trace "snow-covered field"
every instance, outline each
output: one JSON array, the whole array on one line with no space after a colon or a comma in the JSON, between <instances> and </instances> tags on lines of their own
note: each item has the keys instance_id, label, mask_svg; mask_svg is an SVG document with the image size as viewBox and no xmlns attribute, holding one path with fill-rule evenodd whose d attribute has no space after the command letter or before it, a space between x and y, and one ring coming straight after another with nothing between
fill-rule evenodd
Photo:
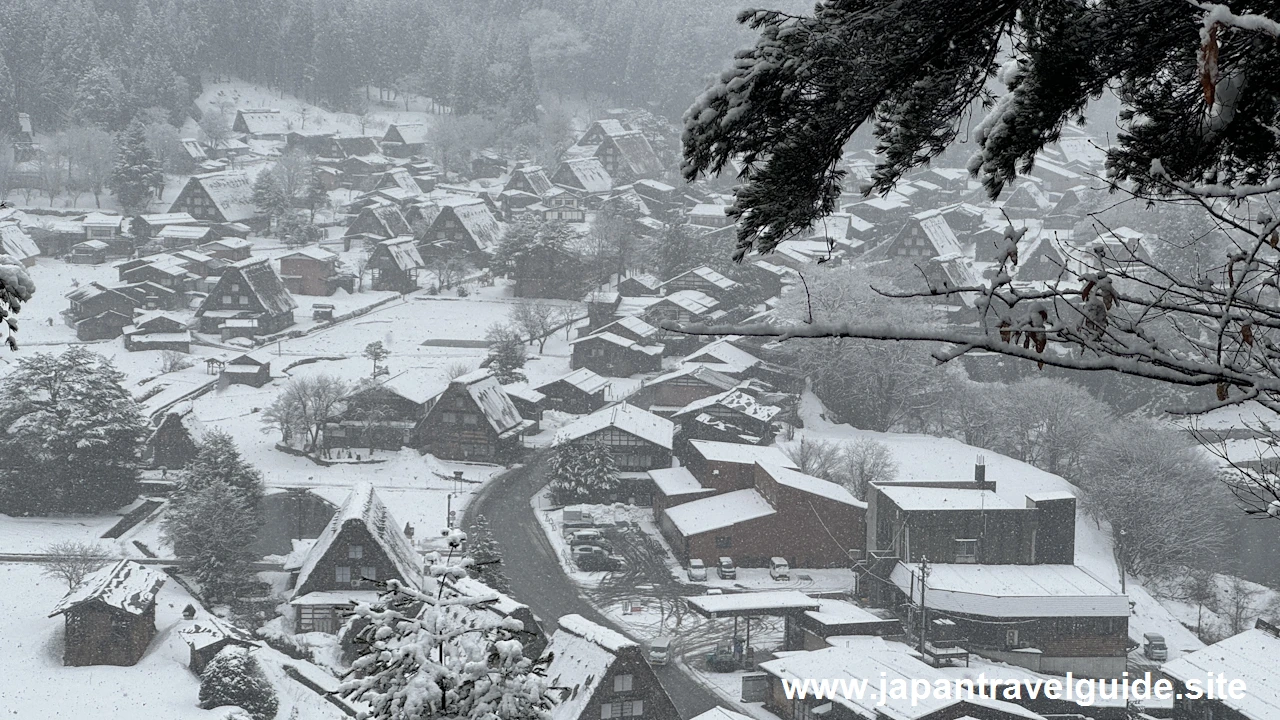
<instances>
[{"instance_id":1,"label":"snow-covered field","mask_svg":"<svg viewBox=\"0 0 1280 720\"><path fill-rule=\"evenodd\" d=\"M0 714L12 717L32 717L14 714L16 708L40 708L39 717L53 719L136 720L142 716L175 720L212 720L225 717L227 709L201 710L198 706L199 679L188 670L189 648L176 632L187 623L181 617L182 609L193 600L185 590L170 579L161 590L156 603L156 635L141 662L131 667L104 666L66 667L62 664L64 625L62 617L46 617L67 590L60 581L43 577L39 565L0 562L0 637L5 639L7 651L0 656ZM347 717L319 696L282 674L283 663L302 664L266 648L257 651L259 660L278 691L280 706L277 717L295 720L334 720Z\"/></svg>"}]
</instances>

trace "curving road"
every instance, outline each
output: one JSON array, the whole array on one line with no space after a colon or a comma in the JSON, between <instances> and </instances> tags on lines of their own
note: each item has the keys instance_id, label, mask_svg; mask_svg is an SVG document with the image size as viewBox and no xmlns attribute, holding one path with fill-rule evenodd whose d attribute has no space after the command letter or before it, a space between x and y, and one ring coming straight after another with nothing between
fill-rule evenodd
<instances>
[{"instance_id":1,"label":"curving road","mask_svg":"<svg viewBox=\"0 0 1280 720\"><path fill-rule=\"evenodd\" d=\"M518 599L529 606L543 622L548 633L552 631L550 624L563 615L577 614L638 640L629 630L606 618L580 595L577 587L565 574L550 543L543 534L531 504L532 497L547 483L544 453L532 456L528 464L494 478L469 504L464 514L463 526L469 530L474 517L484 515L502 555L504 570ZM683 718L691 718L724 702L688 674L680 664L672 663L665 666L655 666L654 670Z\"/></svg>"}]
</instances>

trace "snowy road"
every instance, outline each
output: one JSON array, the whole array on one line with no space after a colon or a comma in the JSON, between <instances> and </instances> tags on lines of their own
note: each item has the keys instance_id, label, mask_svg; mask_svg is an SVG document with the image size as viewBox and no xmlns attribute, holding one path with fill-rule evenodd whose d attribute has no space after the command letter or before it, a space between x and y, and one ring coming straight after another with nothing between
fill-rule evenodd
<instances>
[{"instance_id":1,"label":"snowy road","mask_svg":"<svg viewBox=\"0 0 1280 720\"><path fill-rule=\"evenodd\" d=\"M534 514L530 501L534 494L546 484L544 457L535 456L528 465L520 467L494 479L468 506L463 525L468 528L476 516L485 515L502 554L504 569L519 600L527 604L542 621L549 634L555 618L575 613L629 636L628 628L621 626L602 615L580 595L577 587L564 573ZM654 670L683 718L689 718L725 703L696 680L681 665L673 663L665 666L655 666Z\"/></svg>"}]
</instances>

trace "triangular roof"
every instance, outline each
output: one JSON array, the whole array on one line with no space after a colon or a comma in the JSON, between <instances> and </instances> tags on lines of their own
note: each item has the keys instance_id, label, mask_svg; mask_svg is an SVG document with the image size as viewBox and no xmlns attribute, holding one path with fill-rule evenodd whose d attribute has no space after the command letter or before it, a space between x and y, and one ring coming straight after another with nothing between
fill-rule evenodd
<instances>
[{"instance_id":1,"label":"triangular roof","mask_svg":"<svg viewBox=\"0 0 1280 720\"><path fill-rule=\"evenodd\" d=\"M362 387L352 393L349 397L375 389L383 389L415 404L422 405L441 394L447 387L447 382L439 377L438 373L419 368L403 371L378 383Z\"/></svg>"},{"instance_id":2,"label":"triangular roof","mask_svg":"<svg viewBox=\"0 0 1280 720\"><path fill-rule=\"evenodd\" d=\"M645 340L658 334L658 329L636 316L627 316L603 326L590 334L593 335L608 332L615 326L636 335L638 339Z\"/></svg>"},{"instance_id":3,"label":"triangular roof","mask_svg":"<svg viewBox=\"0 0 1280 720\"><path fill-rule=\"evenodd\" d=\"M408 583L416 587L422 582L422 560L397 522L378 496L370 483L362 482L355 486L310 550L296 580L295 588L300 589L304 587L321 560L329 551L343 527L350 523L362 524L396 569L397 574Z\"/></svg>"},{"instance_id":4,"label":"triangular roof","mask_svg":"<svg viewBox=\"0 0 1280 720\"><path fill-rule=\"evenodd\" d=\"M132 615L142 615L154 604L157 593L165 581L165 577L131 560L123 559L89 574L60 601L50 613L51 617L70 611L83 604L95 602Z\"/></svg>"},{"instance_id":5,"label":"triangular roof","mask_svg":"<svg viewBox=\"0 0 1280 720\"><path fill-rule=\"evenodd\" d=\"M0 225L0 252L11 256L20 261L41 255L41 251L34 241L21 227L17 222L7 222Z\"/></svg>"},{"instance_id":6,"label":"triangular roof","mask_svg":"<svg viewBox=\"0 0 1280 720\"><path fill-rule=\"evenodd\" d=\"M408 144L425 144L428 140L429 133L427 125L423 123L394 123L389 125L383 137L383 142L393 142L398 141Z\"/></svg>"},{"instance_id":7,"label":"triangular roof","mask_svg":"<svg viewBox=\"0 0 1280 720\"><path fill-rule=\"evenodd\" d=\"M620 653L637 647L636 643L616 632L592 622L576 614L561 616L557 621L559 628L548 643L547 654L551 659L546 671L546 677L551 687L559 689L562 695L551 711L551 720L577 720L585 713L602 681Z\"/></svg>"},{"instance_id":8,"label":"triangular roof","mask_svg":"<svg viewBox=\"0 0 1280 720\"><path fill-rule=\"evenodd\" d=\"M726 337L717 340L692 353L684 358L680 363L715 363L733 367L738 373L759 364L763 361L754 355L732 344L732 338Z\"/></svg>"},{"instance_id":9,"label":"triangular roof","mask_svg":"<svg viewBox=\"0 0 1280 720\"><path fill-rule=\"evenodd\" d=\"M583 157L585 158L569 159L562 162L553 175L552 181L559 185L578 189L589 194L608 193L612 188L614 182L597 157Z\"/></svg>"},{"instance_id":10,"label":"triangular roof","mask_svg":"<svg viewBox=\"0 0 1280 720\"><path fill-rule=\"evenodd\" d=\"M406 271L417 268L421 268L425 266L414 236L404 236L384 240L378 243L374 252L386 253L401 270Z\"/></svg>"},{"instance_id":11,"label":"triangular roof","mask_svg":"<svg viewBox=\"0 0 1280 720\"><path fill-rule=\"evenodd\" d=\"M499 437L508 435L530 425L529 421L524 420L506 392L488 369L480 369L454 379L451 383L463 386Z\"/></svg>"},{"instance_id":12,"label":"triangular roof","mask_svg":"<svg viewBox=\"0 0 1280 720\"><path fill-rule=\"evenodd\" d=\"M737 380L705 366L701 365L684 365L675 370L653 378L645 382L643 386L648 387L684 377L693 377L706 384L721 390L730 390L738 384Z\"/></svg>"},{"instance_id":13,"label":"triangular roof","mask_svg":"<svg viewBox=\"0 0 1280 720\"><path fill-rule=\"evenodd\" d=\"M188 184L194 183L202 187L226 222L237 222L254 218L258 213L252 199L252 182L246 172L222 171L190 177Z\"/></svg>"},{"instance_id":14,"label":"triangular roof","mask_svg":"<svg viewBox=\"0 0 1280 720\"><path fill-rule=\"evenodd\" d=\"M738 283L715 270L709 267L704 265L682 272L660 284L660 286L665 286L689 275L693 275L698 277L718 288L725 290L729 289L738 285Z\"/></svg>"},{"instance_id":15,"label":"triangular roof","mask_svg":"<svg viewBox=\"0 0 1280 720\"><path fill-rule=\"evenodd\" d=\"M736 387L722 393L693 401L672 415L676 417L697 413L709 407L716 405L732 410L757 420L768 422L780 412L781 408L771 405L765 405L757 401L755 397Z\"/></svg>"},{"instance_id":16,"label":"triangular roof","mask_svg":"<svg viewBox=\"0 0 1280 720\"><path fill-rule=\"evenodd\" d=\"M284 135L290 132L289 121L278 109L243 109L238 111L235 125L243 125L245 131L252 135Z\"/></svg>"},{"instance_id":17,"label":"triangular roof","mask_svg":"<svg viewBox=\"0 0 1280 720\"><path fill-rule=\"evenodd\" d=\"M610 385L610 381L587 368L579 368L550 382L544 384L538 387L539 391L550 385L563 382L588 394L602 393Z\"/></svg>"},{"instance_id":18,"label":"triangular roof","mask_svg":"<svg viewBox=\"0 0 1280 720\"><path fill-rule=\"evenodd\" d=\"M673 446L674 425L671 421L624 402L619 404L603 408L591 414L578 419L561 429L555 438L557 442L571 441L589 435L606 428L612 427L669 450Z\"/></svg>"},{"instance_id":19,"label":"triangular roof","mask_svg":"<svg viewBox=\"0 0 1280 720\"><path fill-rule=\"evenodd\" d=\"M442 210L448 209L452 211L461 225L469 233L478 249L482 252L493 252L501 238L502 230L500 225L482 199L476 199L469 202L452 205Z\"/></svg>"},{"instance_id":20,"label":"triangular roof","mask_svg":"<svg viewBox=\"0 0 1280 720\"><path fill-rule=\"evenodd\" d=\"M538 166L527 166L514 169L512 176L504 188L510 187L519 178L532 193L538 196L543 196L553 189L553 184L542 167Z\"/></svg>"},{"instance_id":21,"label":"triangular roof","mask_svg":"<svg viewBox=\"0 0 1280 720\"><path fill-rule=\"evenodd\" d=\"M648 140L639 130L620 133L611 134L602 141L596 151L597 156L605 149L611 146L617 149L622 160L626 163L628 171L634 176L643 177L661 174L663 170L662 164Z\"/></svg>"},{"instance_id":22,"label":"triangular roof","mask_svg":"<svg viewBox=\"0 0 1280 720\"><path fill-rule=\"evenodd\" d=\"M299 307L270 264L269 259L265 257L247 259L227 265L214 291L207 297L215 297L225 283L229 283L234 277L239 276L244 280L250 292L254 295L265 310L274 315L290 311ZM204 312L203 304L196 314L201 316Z\"/></svg>"}]
</instances>

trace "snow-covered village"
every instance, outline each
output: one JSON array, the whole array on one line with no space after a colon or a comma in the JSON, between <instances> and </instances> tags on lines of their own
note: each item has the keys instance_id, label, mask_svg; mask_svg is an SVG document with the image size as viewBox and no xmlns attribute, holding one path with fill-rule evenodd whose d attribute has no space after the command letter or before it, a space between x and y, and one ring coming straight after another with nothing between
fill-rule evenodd
<instances>
[{"instance_id":1,"label":"snow-covered village","mask_svg":"<svg viewBox=\"0 0 1280 720\"><path fill-rule=\"evenodd\" d=\"M651 0L638 4L552 0L0 0L0 664L0 717L126 720L1280 720L1280 89L1274 83L1280 4L832 0Z\"/></svg>"}]
</instances>

